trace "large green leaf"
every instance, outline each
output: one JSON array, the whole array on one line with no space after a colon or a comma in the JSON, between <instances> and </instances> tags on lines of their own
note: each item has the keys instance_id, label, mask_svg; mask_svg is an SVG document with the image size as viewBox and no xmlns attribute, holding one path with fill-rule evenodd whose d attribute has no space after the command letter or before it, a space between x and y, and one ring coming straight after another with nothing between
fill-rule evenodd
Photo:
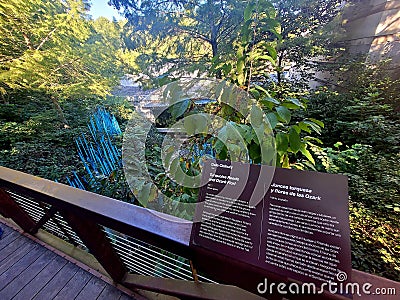
<instances>
[{"instance_id":1,"label":"large green leaf","mask_svg":"<svg viewBox=\"0 0 400 300\"><path fill-rule=\"evenodd\" d=\"M314 165L315 165L315 161L312 155L308 150L307 148L306 150L306 144L301 144L300 149L301 153Z\"/></svg>"},{"instance_id":2,"label":"large green leaf","mask_svg":"<svg viewBox=\"0 0 400 300\"><path fill-rule=\"evenodd\" d=\"M272 130L273 129L274 129L278 123L278 120L275 114L275 113L270 112L272 113L268 113L266 116L270 124Z\"/></svg>"},{"instance_id":3,"label":"large green leaf","mask_svg":"<svg viewBox=\"0 0 400 300\"><path fill-rule=\"evenodd\" d=\"M230 63L225 63L222 67L222 69L225 75L227 75L231 72L232 68L232 64Z\"/></svg>"},{"instance_id":4,"label":"large green leaf","mask_svg":"<svg viewBox=\"0 0 400 300\"><path fill-rule=\"evenodd\" d=\"M227 130L227 126L225 126L221 128L218 133L218 138L221 142L226 143L227 139L228 139Z\"/></svg>"},{"instance_id":5,"label":"large green leaf","mask_svg":"<svg viewBox=\"0 0 400 300\"><path fill-rule=\"evenodd\" d=\"M240 85L244 85L246 79L245 68L245 59L246 58L242 57L238 59L237 64L237 76L238 84Z\"/></svg>"},{"instance_id":6,"label":"large green leaf","mask_svg":"<svg viewBox=\"0 0 400 300\"><path fill-rule=\"evenodd\" d=\"M256 159L260 158L261 154L261 150L259 145L254 143L251 143L249 147L249 155L252 160L256 160Z\"/></svg>"},{"instance_id":7,"label":"large green leaf","mask_svg":"<svg viewBox=\"0 0 400 300\"><path fill-rule=\"evenodd\" d=\"M267 97L272 98L269 92L261 86L256 84L254 84L254 88L264 93Z\"/></svg>"},{"instance_id":8,"label":"large green leaf","mask_svg":"<svg viewBox=\"0 0 400 300\"><path fill-rule=\"evenodd\" d=\"M261 125L263 121L263 112L258 106L254 105L253 105L251 109L250 115L251 121L252 126L258 127L261 126Z\"/></svg>"},{"instance_id":9,"label":"large green leaf","mask_svg":"<svg viewBox=\"0 0 400 300\"><path fill-rule=\"evenodd\" d=\"M323 144L322 140L315 137L307 136L303 138L305 139L304 140L308 142L309 141L314 141L320 144Z\"/></svg>"},{"instance_id":10,"label":"large green leaf","mask_svg":"<svg viewBox=\"0 0 400 300\"><path fill-rule=\"evenodd\" d=\"M195 114L197 115L192 115L185 118L184 121L184 127L188 135L192 135L200 133L204 133L207 132L207 126L208 124L206 116L205 116L201 114Z\"/></svg>"},{"instance_id":11,"label":"large green leaf","mask_svg":"<svg viewBox=\"0 0 400 300\"><path fill-rule=\"evenodd\" d=\"M289 157L286 152L282 157L281 160L281 167L284 168L290 168L290 164Z\"/></svg>"},{"instance_id":12,"label":"large green leaf","mask_svg":"<svg viewBox=\"0 0 400 300\"><path fill-rule=\"evenodd\" d=\"M189 118L185 118L184 121L184 128L189 136L194 135L196 131L196 126L195 121L193 117Z\"/></svg>"},{"instance_id":13,"label":"large green leaf","mask_svg":"<svg viewBox=\"0 0 400 300\"><path fill-rule=\"evenodd\" d=\"M147 207L148 202L151 200L150 198L152 183L148 183L144 185L143 185L141 189L139 191L137 195L138 200L142 206Z\"/></svg>"},{"instance_id":14,"label":"large green leaf","mask_svg":"<svg viewBox=\"0 0 400 300\"><path fill-rule=\"evenodd\" d=\"M324 123L321 121L313 118L309 118L309 120L313 122L322 128L324 128Z\"/></svg>"},{"instance_id":15,"label":"large green leaf","mask_svg":"<svg viewBox=\"0 0 400 300\"><path fill-rule=\"evenodd\" d=\"M168 146L163 149L164 157L164 163L167 168L170 166L172 156L174 153L175 148L172 146Z\"/></svg>"},{"instance_id":16,"label":"large green leaf","mask_svg":"<svg viewBox=\"0 0 400 300\"><path fill-rule=\"evenodd\" d=\"M277 59L277 52L276 48L269 45L267 45L265 46L271 57L275 60Z\"/></svg>"},{"instance_id":17,"label":"large green leaf","mask_svg":"<svg viewBox=\"0 0 400 300\"><path fill-rule=\"evenodd\" d=\"M311 129L315 131L316 133L321 134L321 127L317 124L311 121L307 120L303 121L303 122L311 127Z\"/></svg>"},{"instance_id":18,"label":"large green leaf","mask_svg":"<svg viewBox=\"0 0 400 300\"><path fill-rule=\"evenodd\" d=\"M284 153L288 150L289 142L287 134L283 133L278 133L276 136L275 140L276 144L276 148L278 152L278 153L282 155Z\"/></svg>"},{"instance_id":19,"label":"large green leaf","mask_svg":"<svg viewBox=\"0 0 400 300\"><path fill-rule=\"evenodd\" d=\"M247 20L243 25L241 31L242 37L242 41L243 45L247 44L249 41L251 37L250 35L251 31L251 24L252 20Z\"/></svg>"},{"instance_id":20,"label":"large green leaf","mask_svg":"<svg viewBox=\"0 0 400 300\"><path fill-rule=\"evenodd\" d=\"M304 107L303 103L299 100L295 98L287 98L286 101L295 105L297 109L297 107L299 107L304 108Z\"/></svg>"},{"instance_id":21,"label":"large green leaf","mask_svg":"<svg viewBox=\"0 0 400 300\"><path fill-rule=\"evenodd\" d=\"M271 108L275 105L279 105L280 103L279 101L271 97L267 97L269 96L265 97L259 102L262 104L268 106L268 104L270 104L269 107Z\"/></svg>"},{"instance_id":22,"label":"large green leaf","mask_svg":"<svg viewBox=\"0 0 400 300\"><path fill-rule=\"evenodd\" d=\"M234 123L234 125L239 132L240 134L247 144L250 144L253 138L252 128L250 126L242 124L238 124Z\"/></svg>"},{"instance_id":23,"label":"large green leaf","mask_svg":"<svg viewBox=\"0 0 400 300\"><path fill-rule=\"evenodd\" d=\"M230 154L231 159L237 159L240 155L243 149L239 146L231 143L227 145L227 148Z\"/></svg>"},{"instance_id":24,"label":"large green leaf","mask_svg":"<svg viewBox=\"0 0 400 300\"><path fill-rule=\"evenodd\" d=\"M220 153L225 146L223 142L221 140L217 139L216 140L216 141L213 147L213 149L217 152L215 153Z\"/></svg>"},{"instance_id":25,"label":"large green leaf","mask_svg":"<svg viewBox=\"0 0 400 300\"><path fill-rule=\"evenodd\" d=\"M255 5L254 3L249 3L245 9L244 14L244 21L246 21L250 20L252 13L254 9Z\"/></svg>"},{"instance_id":26,"label":"large green leaf","mask_svg":"<svg viewBox=\"0 0 400 300\"><path fill-rule=\"evenodd\" d=\"M303 122L299 122L298 125L299 126L301 130L308 132L306 133L311 133L311 129L308 127L309 125Z\"/></svg>"},{"instance_id":27,"label":"large green leaf","mask_svg":"<svg viewBox=\"0 0 400 300\"><path fill-rule=\"evenodd\" d=\"M275 144L274 139L273 141L272 137L268 137L268 138L263 140L261 144L262 144L261 148L262 156L262 163L270 164L274 159L276 155Z\"/></svg>"},{"instance_id":28,"label":"large green leaf","mask_svg":"<svg viewBox=\"0 0 400 300\"><path fill-rule=\"evenodd\" d=\"M270 61L273 66L276 66L276 60L274 58L269 55L260 55L262 56L257 56L254 58L258 59L262 59Z\"/></svg>"},{"instance_id":29,"label":"large green leaf","mask_svg":"<svg viewBox=\"0 0 400 300\"><path fill-rule=\"evenodd\" d=\"M296 153L300 150L301 142L300 136L298 132L292 127L290 130L289 134L289 138L290 148L294 153Z\"/></svg>"},{"instance_id":30,"label":"large green leaf","mask_svg":"<svg viewBox=\"0 0 400 300\"><path fill-rule=\"evenodd\" d=\"M282 121L289 123L291 119L291 114L289 110L285 107L283 106L279 106L275 108L278 114Z\"/></svg>"},{"instance_id":31,"label":"large green leaf","mask_svg":"<svg viewBox=\"0 0 400 300\"><path fill-rule=\"evenodd\" d=\"M258 90L253 88L253 89L250 90L251 95L256 99L259 99L261 95L259 91Z\"/></svg>"},{"instance_id":32,"label":"large green leaf","mask_svg":"<svg viewBox=\"0 0 400 300\"><path fill-rule=\"evenodd\" d=\"M171 115L174 119L176 119L184 114L188 108L190 104L190 100L189 99L185 99L185 100L178 102L169 107L169 111Z\"/></svg>"}]
</instances>

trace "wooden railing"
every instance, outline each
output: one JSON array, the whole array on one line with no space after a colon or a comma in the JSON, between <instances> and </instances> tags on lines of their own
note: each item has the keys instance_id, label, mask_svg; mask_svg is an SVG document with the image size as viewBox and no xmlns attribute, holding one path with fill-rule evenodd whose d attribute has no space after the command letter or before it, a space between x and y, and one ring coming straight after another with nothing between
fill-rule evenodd
<instances>
[{"instance_id":1,"label":"wooden railing","mask_svg":"<svg viewBox=\"0 0 400 300\"><path fill-rule=\"evenodd\" d=\"M51 223L65 233L66 239L78 244L83 244L96 258L114 281L132 289L142 289L180 297L187 299L259 299L256 286L266 278L271 282L280 282L288 280L254 267L230 259L220 254L189 246L192 223L187 221L103 196L74 188L3 167L0 167L0 214L7 218L10 218L26 232L34 235L41 228ZM120 253L104 231L105 227L142 242L189 259L193 281L140 275L129 271ZM340 296L325 293L321 295L294 296L290 299L344 299ZM372 280L369 274L353 271L353 279ZM198 274L203 274L220 284L198 280ZM263 295L269 299L283 299L279 294ZM37 207L30 208L22 204L22 200Z\"/></svg>"}]
</instances>

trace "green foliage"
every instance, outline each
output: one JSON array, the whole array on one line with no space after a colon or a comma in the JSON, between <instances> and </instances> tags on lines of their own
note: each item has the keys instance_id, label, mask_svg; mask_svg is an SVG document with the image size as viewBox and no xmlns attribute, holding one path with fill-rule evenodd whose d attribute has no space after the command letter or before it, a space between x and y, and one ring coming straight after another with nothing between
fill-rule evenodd
<instances>
[{"instance_id":1,"label":"green foliage","mask_svg":"<svg viewBox=\"0 0 400 300\"><path fill-rule=\"evenodd\" d=\"M110 109L123 124L129 118L130 114L127 103L121 99L111 98L105 101L97 98L82 98L62 103L62 108L71 127L65 129L57 114L55 108L51 105L47 95L40 93L22 92L17 95L13 94L9 101L13 104L0 104L0 165L52 180L57 180L66 183L65 179L74 170L84 169L77 154L74 138L88 130L87 126L88 118L97 105L101 104ZM103 189L110 197L112 190L117 198L120 193L116 187L110 189L111 185Z\"/></svg>"},{"instance_id":2,"label":"green foliage","mask_svg":"<svg viewBox=\"0 0 400 300\"><path fill-rule=\"evenodd\" d=\"M122 74L115 52L120 47L118 31L118 24L112 23L104 19L89 21L87 17L84 3L79 0L60 1L41 1L35 0L19 1L13 0L11 1L0 1L0 60L2 64L0 71L0 84L3 94L12 92L18 89L25 89L43 92L58 98L79 97L93 95L103 96L109 92L110 88L116 84Z\"/></svg>"},{"instance_id":3,"label":"green foliage","mask_svg":"<svg viewBox=\"0 0 400 300\"><path fill-rule=\"evenodd\" d=\"M68 174L74 166L78 165L78 160L76 156L67 149L74 149L73 139L74 135L78 134L77 128L71 129L62 129L62 123L58 120L56 110L50 105L48 100L45 95L38 93L27 94L18 94L18 100L14 100L12 104L0 104L0 165L19 170L53 180L64 176ZM78 113L76 109L72 109L66 115L69 120L75 119L74 113ZM84 113L79 116L85 120ZM7 114L11 109L14 114ZM76 125L76 121L72 123Z\"/></svg>"},{"instance_id":4,"label":"green foliage","mask_svg":"<svg viewBox=\"0 0 400 300\"><path fill-rule=\"evenodd\" d=\"M321 164L318 168L334 173L341 173L347 175L349 179L350 211L350 220L353 256L352 260L354 268L396 280L400 280L400 248L398 242L400 235L400 198L399 194L400 178L400 171L397 167L400 163L400 153L386 156L382 153L376 153L370 145L355 144L350 147L344 147L338 142L335 148L326 148L318 154Z\"/></svg>"},{"instance_id":5,"label":"green foliage","mask_svg":"<svg viewBox=\"0 0 400 300\"><path fill-rule=\"evenodd\" d=\"M357 64L358 69L345 76L351 78L351 82L342 86L342 91L332 91L326 88L321 88L311 95L309 105L308 116L321 118L327 125L327 133L321 137L325 144L331 146L338 141L348 145L359 143L373 146L374 151L381 151L384 153L397 153L399 150L400 129L399 120L399 115L396 111L399 88L399 80L394 80L384 76L373 66L366 66L363 64Z\"/></svg>"},{"instance_id":6,"label":"green foliage","mask_svg":"<svg viewBox=\"0 0 400 300\"><path fill-rule=\"evenodd\" d=\"M208 73L213 60L225 60L231 53L233 43L238 39L238 29L243 18L243 12L248 1L238 1L234 0L224 1L135 1L113 0L109 2L119 9L123 10L129 22L125 25L125 42L129 49L123 53L124 61L132 67L132 71L141 74L141 80L149 84L155 77L166 76L176 78L190 74L195 74L199 75Z\"/></svg>"},{"instance_id":7,"label":"green foliage","mask_svg":"<svg viewBox=\"0 0 400 300\"><path fill-rule=\"evenodd\" d=\"M237 47L237 53L234 62L214 63L215 73L220 71L228 79L252 94L265 114L276 137L277 160L275 165L287 168L291 167L302 168L313 168L314 160L308 147L316 147L314 142L321 142L310 135L313 131L319 134L324 126L322 122L312 118L303 119L299 112L305 110L308 104L304 97L293 97L300 95L289 90L268 89L271 71L278 65L277 48L282 39L280 23L276 19L277 13L273 5L267 1L258 1L257 4L249 3L244 13L244 22L241 28L241 42ZM261 144L254 140L249 143L250 156L254 163L261 163L259 155L262 148ZM221 116L225 118L233 113L229 112Z\"/></svg>"},{"instance_id":8,"label":"green foliage","mask_svg":"<svg viewBox=\"0 0 400 300\"><path fill-rule=\"evenodd\" d=\"M331 64L337 70L330 70L335 81L335 90L321 88L316 91L308 91L307 81L321 65L319 60L322 55L328 60L344 49L329 47L339 33L335 25L341 0L208 1L148 1L110 0L111 4L124 10L129 22L111 22L103 18L93 21L87 16L87 2L79 0L0 0L0 165L61 182L76 168L83 169L76 154L74 137L85 131L88 116L100 101L116 116L123 130L127 119L137 117L123 99L110 97L105 102L92 95L106 96L126 69L140 73L149 86L159 86L173 81L175 77L190 74L212 74L218 78L223 78L252 94L255 100L242 111L235 101L237 96L230 87L221 85L216 102L199 108L190 97L184 97L170 85L171 108L157 120L158 124L169 125L197 113L190 121L182 121L182 127L194 137L183 146L192 154L195 144L211 143L218 158L265 163L275 162L276 166L298 168L314 168L320 171L346 174L349 178L350 209L353 267L400 281L399 216L400 212L399 183L399 81L385 77L381 67L350 62ZM179 180L183 175L196 176L200 174L201 158L174 157L172 150L166 149L167 171L161 163L163 135L152 128L144 145L139 143L133 147L146 149L146 165L141 161L133 161L135 173L148 172L159 189L172 200L168 202L161 201L154 186L142 178L135 179L135 192L142 205L189 219L193 212L183 209L179 204L196 202L198 189L185 187L169 178L168 171L175 172ZM133 198L122 171L118 170L102 180L102 186L96 192L126 201ZM215 128L214 136L205 132L212 125L202 112L221 117L227 122ZM148 134L138 121L129 134ZM291 77L286 76L288 70L295 70ZM275 137L275 143L268 137L271 132ZM61 114L65 120L60 120L57 114ZM263 126L267 121L271 128ZM260 131L265 138L260 140Z\"/></svg>"},{"instance_id":9,"label":"green foliage","mask_svg":"<svg viewBox=\"0 0 400 300\"><path fill-rule=\"evenodd\" d=\"M277 18L281 25L281 39L277 49L277 55L278 59L275 67L276 77L276 83L272 82L272 84L277 86L273 89L284 88L293 90L298 89L307 89L309 81L314 78L315 73L319 68L321 57L327 59L337 56L337 52L343 51L334 44L341 34L340 17L340 11L343 5L343 1L339 0L314 0L310 1L298 0L271 0L278 13ZM289 81L285 76L285 73L289 71L293 72Z\"/></svg>"},{"instance_id":10,"label":"green foliage","mask_svg":"<svg viewBox=\"0 0 400 300\"><path fill-rule=\"evenodd\" d=\"M248 87L251 82L260 80L265 81L265 77L268 77L268 71L271 71L276 62L276 47L277 43L281 37L280 33L281 29L280 23L276 19L277 12L269 1L263 0L255 2L249 2L244 12L244 21L240 27L239 38L235 45L236 56L231 56L231 60L227 61L226 57L217 57L213 59L213 69L216 74L221 73L239 86L244 87Z\"/></svg>"},{"instance_id":11,"label":"green foliage","mask_svg":"<svg viewBox=\"0 0 400 300\"><path fill-rule=\"evenodd\" d=\"M200 87L196 86L197 95L204 93L203 99L212 99L217 101L208 104L201 111L186 93L190 88L190 82L181 87L179 82L172 82L162 89L160 101L171 105L157 122L165 125L177 123L183 118L182 127L191 137L185 146L190 149L200 143L211 143L217 158L238 161L247 161L285 167L312 168L315 162L309 149L319 140L311 136L312 132L320 133L324 123L312 118L301 118L295 113L307 107L305 98L297 98L289 90L284 93L269 92L265 88L269 80L269 72L277 63L277 45L281 39L279 22L276 21L276 11L270 2L263 0L249 3L242 13L245 21L241 27L234 49L236 53L225 63L221 57L213 57L213 71L217 76L222 75L229 81L240 87L240 89L229 83L222 82L215 85L215 92L207 92L210 86ZM133 184L140 201L143 205L160 210L176 211L178 216L189 217L192 212L179 209L179 203L196 202L198 189L183 187L180 181L186 175L193 177L200 173L201 158L188 159L192 157L173 156L174 147L162 149L161 144L155 141L161 137L155 131L151 135L155 140L146 144L146 160L150 166L140 166L142 158L129 156L129 163L136 172ZM151 173L158 189L173 201L162 201L158 193L145 176L147 169ZM202 111L225 121L217 125L200 114ZM132 136L145 134L136 125ZM161 162L161 153L165 153L164 161L167 166L165 172ZM245 89L253 94L254 100L245 93L240 90ZM170 179L169 174L175 174L175 180ZM276 134L276 140L271 139Z\"/></svg>"},{"instance_id":12,"label":"green foliage","mask_svg":"<svg viewBox=\"0 0 400 300\"><path fill-rule=\"evenodd\" d=\"M151 189L146 198L154 203L148 203L149 207L153 207L158 210L168 211L170 213L178 217L185 219L192 220L194 211L190 207L182 208L180 204L191 203L196 203L198 196L198 188L191 188L180 185L177 181L179 178L179 169L182 170L182 173L190 176L195 176L200 174L200 170L199 166L200 160L198 159L191 163L188 157L174 158L165 158L167 165L171 165L168 171L164 169L161 160L161 147L163 136L155 130L152 130L146 142L146 157L150 174L156 184L158 189L166 196L172 200L162 202L158 199L154 202L156 194L150 195ZM168 173L174 174L175 178L171 179ZM188 152L194 150L189 148ZM165 155L168 156L168 151Z\"/></svg>"},{"instance_id":13,"label":"green foliage","mask_svg":"<svg viewBox=\"0 0 400 300\"><path fill-rule=\"evenodd\" d=\"M384 72L383 64L375 66L351 62L342 65L340 76L344 81L339 81L335 92L325 87L318 89L310 96L307 117L317 117L324 121L326 128L322 133L321 139L327 147L323 149L314 148L317 155L317 170L346 174L349 179L350 211L350 220L352 244L352 262L354 268L386 277L398 281L400 272L400 249L398 243L400 236L400 199L399 195L400 175L398 166L400 162L398 139L400 130L399 119L397 110L399 81L391 79ZM334 76L339 76L338 72L334 72Z\"/></svg>"}]
</instances>

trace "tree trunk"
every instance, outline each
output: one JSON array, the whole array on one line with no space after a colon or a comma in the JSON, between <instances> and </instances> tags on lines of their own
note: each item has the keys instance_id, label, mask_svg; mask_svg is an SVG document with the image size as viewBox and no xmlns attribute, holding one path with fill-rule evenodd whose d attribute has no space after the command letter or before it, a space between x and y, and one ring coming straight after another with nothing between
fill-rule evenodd
<instances>
[{"instance_id":1,"label":"tree trunk","mask_svg":"<svg viewBox=\"0 0 400 300\"><path fill-rule=\"evenodd\" d=\"M282 76L283 74L283 70L282 66L284 57L284 50L282 50L280 54L278 56L277 76L277 84L278 86L282 86L282 82L283 78ZM282 93L282 89L279 89L279 91L277 95L279 99L283 96Z\"/></svg>"},{"instance_id":2,"label":"tree trunk","mask_svg":"<svg viewBox=\"0 0 400 300\"><path fill-rule=\"evenodd\" d=\"M279 54L278 59L277 77L278 85L281 85L282 79L282 72L283 74L282 66L284 54L283 51Z\"/></svg>"},{"instance_id":3,"label":"tree trunk","mask_svg":"<svg viewBox=\"0 0 400 300\"><path fill-rule=\"evenodd\" d=\"M55 108L57 111L63 124L64 124L64 128L69 128L69 126L64 114L60 105L56 98L53 96L51 96L52 103L54 104Z\"/></svg>"},{"instance_id":4,"label":"tree trunk","mask_svg":"<svg viewBox=\"0 0 400 300\"><path fill-rule=\"evenodd\" d=\"M218 53L218 44L216 40L214 39L211 40L212 52L212 56L213 58L217 57ZM218 70L216 74L216 78L218 79L222 79L222 74L221 70Z\"/></svg>"}]
</instances>

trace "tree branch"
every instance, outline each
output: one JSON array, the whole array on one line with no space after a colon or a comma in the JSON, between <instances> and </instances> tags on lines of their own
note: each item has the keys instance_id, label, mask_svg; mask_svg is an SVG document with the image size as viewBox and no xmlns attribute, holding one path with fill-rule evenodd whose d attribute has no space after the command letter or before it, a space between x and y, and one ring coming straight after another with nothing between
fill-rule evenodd
<instances>
[{"instance_id":1,"label":"tree branch","mask_svg":"<svg viewBox=\"0 0 400 300\"><path fill-rule=\"evenodd\" d=\"M34 47L28 35L24 32L22 32L22 35L24 38L26 46L31 50L34 50Z\"/></svg>"},{"instance_id":2,"label":"tree branch","mask_svg":"<svg viewBox=\"0 0 400 300\"><path fill-rule=\"evenodd\" d=\"M179 28L176 28L178 32L185 33L191 35L196 38L200 39L209 43L211 43L211 40L206 36L200 33L191 30L180 28L182 27L177 27Z\"/></svg>"},{"instance_id":3,"label":"tree branch","mask_svg":"<svg viewBox=\"0 0 400 300\"><path fill-rule=\"evenodd\" d=\"M43 46L49 39L51 36L56 30L56 28L52 29L54 30L51 30L41 42L36 49L36 50L40 50Z\"/></svg>"}]
</instances>

